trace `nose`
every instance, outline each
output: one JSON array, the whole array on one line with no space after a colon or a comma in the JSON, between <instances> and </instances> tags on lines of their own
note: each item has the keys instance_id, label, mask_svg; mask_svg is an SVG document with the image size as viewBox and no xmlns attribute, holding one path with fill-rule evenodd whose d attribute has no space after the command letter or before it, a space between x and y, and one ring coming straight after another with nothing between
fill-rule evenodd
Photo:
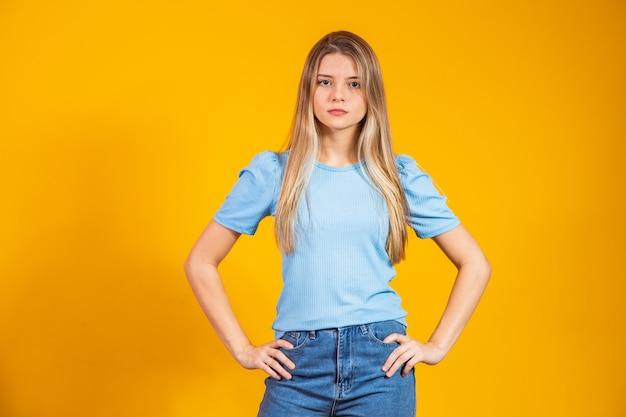
<instances>
[{"instance_id":1,"label":"nose","mask_svg":"<svg viewBox=\"0 0 626 417\"><path fill-rule=\"evenodd\" d=\"M344 95L343 86L339 83L334 86L333 93L333 101L344 101Z\"/></svg>"}]
</instances>

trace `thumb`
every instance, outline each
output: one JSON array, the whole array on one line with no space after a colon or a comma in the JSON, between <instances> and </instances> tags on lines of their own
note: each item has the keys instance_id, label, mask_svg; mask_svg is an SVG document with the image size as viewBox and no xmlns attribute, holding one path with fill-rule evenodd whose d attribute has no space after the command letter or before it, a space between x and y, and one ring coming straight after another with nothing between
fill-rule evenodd
<instances>
[{"instance_id":1,"label":"thumb","mask_svg":"<svg viewBox=\"0 0 626 417\"><path fill-rule=\"evenodd\" d=\"M397 333L393 333L389 335L383 340L384 343L399 342L400 342L399 338L400 340L401 335Z\"/></svg>"}]
</instances>

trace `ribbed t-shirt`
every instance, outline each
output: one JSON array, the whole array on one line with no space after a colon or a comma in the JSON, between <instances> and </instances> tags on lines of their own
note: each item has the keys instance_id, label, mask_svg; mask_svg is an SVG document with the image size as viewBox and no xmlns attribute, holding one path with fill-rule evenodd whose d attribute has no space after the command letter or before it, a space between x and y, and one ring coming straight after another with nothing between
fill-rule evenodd
<instances>
[{"instance_id":1,"label":"ribbed t-shirt","mask_svg":"<svg viewBox=\"0 0 626 417\"><path fill-rule=\"evenodd\" d=\"M406 326L406 312L401 306L401 299L388 283L397 275L385 249L389 226L388 212L382 195L373 188L363 172L360 164L344 167L334 167L316 162L306 193L299 205L300 228L294 253L282 256L282 270L283 288L277 304L277 315L272 327L278 335L290 331L302 331L336 328L387 320L397 320ZM275 215L287 154L265 151L255 156L247 167L240 172L238 180L214 217L215 221L236 232L253 235L262 218ZM446 198L438 192L429 176L417 167L416 163L410 156L398 155L395 160L398 172L410 209L410 215L407 222L420 238L430 238L450 230L461 223L446 204Z\"/></svg>"}]
</instances>

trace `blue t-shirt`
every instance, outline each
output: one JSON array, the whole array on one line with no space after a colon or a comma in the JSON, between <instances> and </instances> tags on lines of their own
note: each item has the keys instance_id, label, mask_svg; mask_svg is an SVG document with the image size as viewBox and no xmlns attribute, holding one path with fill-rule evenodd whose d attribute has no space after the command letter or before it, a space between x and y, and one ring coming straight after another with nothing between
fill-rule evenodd
<instances>
[{"instance_id":1,"label":"blue t-shirt","mask_svg":"<svg viewBox=\"0 0 626 417\"><path fill-rule=\"evenodd\" d=\"M299 205L300 227L294 253L282 257L283 273L283 287L277 306L277 314L273 327L278 336L287 331L315 330L341 327L387 320L397 320L406 326L406 311L402 309L400 297L389 285L396 273L385 250L389 226L388 212L383 197L371 186L359 164L346 167L333 167L317 162L305 195ZM275 153L267 151L255 156L247 168L240 172L239 179L214 217L215 221L236 232L252 235L263 218L275 214L287 153ZM399 176L407 198L410 210L409 224L419 237L428 239L455 228L460 222L447 206L445 197L440 195L429 176L418 168L416 163L410 156L398 155L396 161Z\"/></svg>"}]
</instances>

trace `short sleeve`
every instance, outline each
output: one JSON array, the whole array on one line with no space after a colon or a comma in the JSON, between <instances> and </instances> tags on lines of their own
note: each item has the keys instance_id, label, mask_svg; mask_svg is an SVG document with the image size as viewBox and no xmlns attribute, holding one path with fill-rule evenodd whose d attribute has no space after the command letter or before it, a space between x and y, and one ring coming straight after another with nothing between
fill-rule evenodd
<instances>
[{"instance_id":1,"label":"short sleeve","mask_svg":"<svg viewBox=\"0 0 626 417\"><path fill-rule=\"evenodd\" d=\"M396 160L399 176L409 205L410 215L408 220L410 225L420 238L430 238L449 231L460 224L459 220L447 205L445 196L441 195L434 185L429 175L419 169L414 159L406 155L397 155Z\"/></svg>"},{"instance_id":2,"label":"short sleeve","mask_svg":"<svg viewBox=\"0 0 626 417\"><path fill-rule=\"evenodd\" d=\"M252 235L256 232L259 222L265 217L272 214L275 208L279 176L279 164L277 155L273 152L266 151L256 155L247 167L240 171L238 179L213 219L223 226L239 233Z\"/></svg>"}]
</instances>

